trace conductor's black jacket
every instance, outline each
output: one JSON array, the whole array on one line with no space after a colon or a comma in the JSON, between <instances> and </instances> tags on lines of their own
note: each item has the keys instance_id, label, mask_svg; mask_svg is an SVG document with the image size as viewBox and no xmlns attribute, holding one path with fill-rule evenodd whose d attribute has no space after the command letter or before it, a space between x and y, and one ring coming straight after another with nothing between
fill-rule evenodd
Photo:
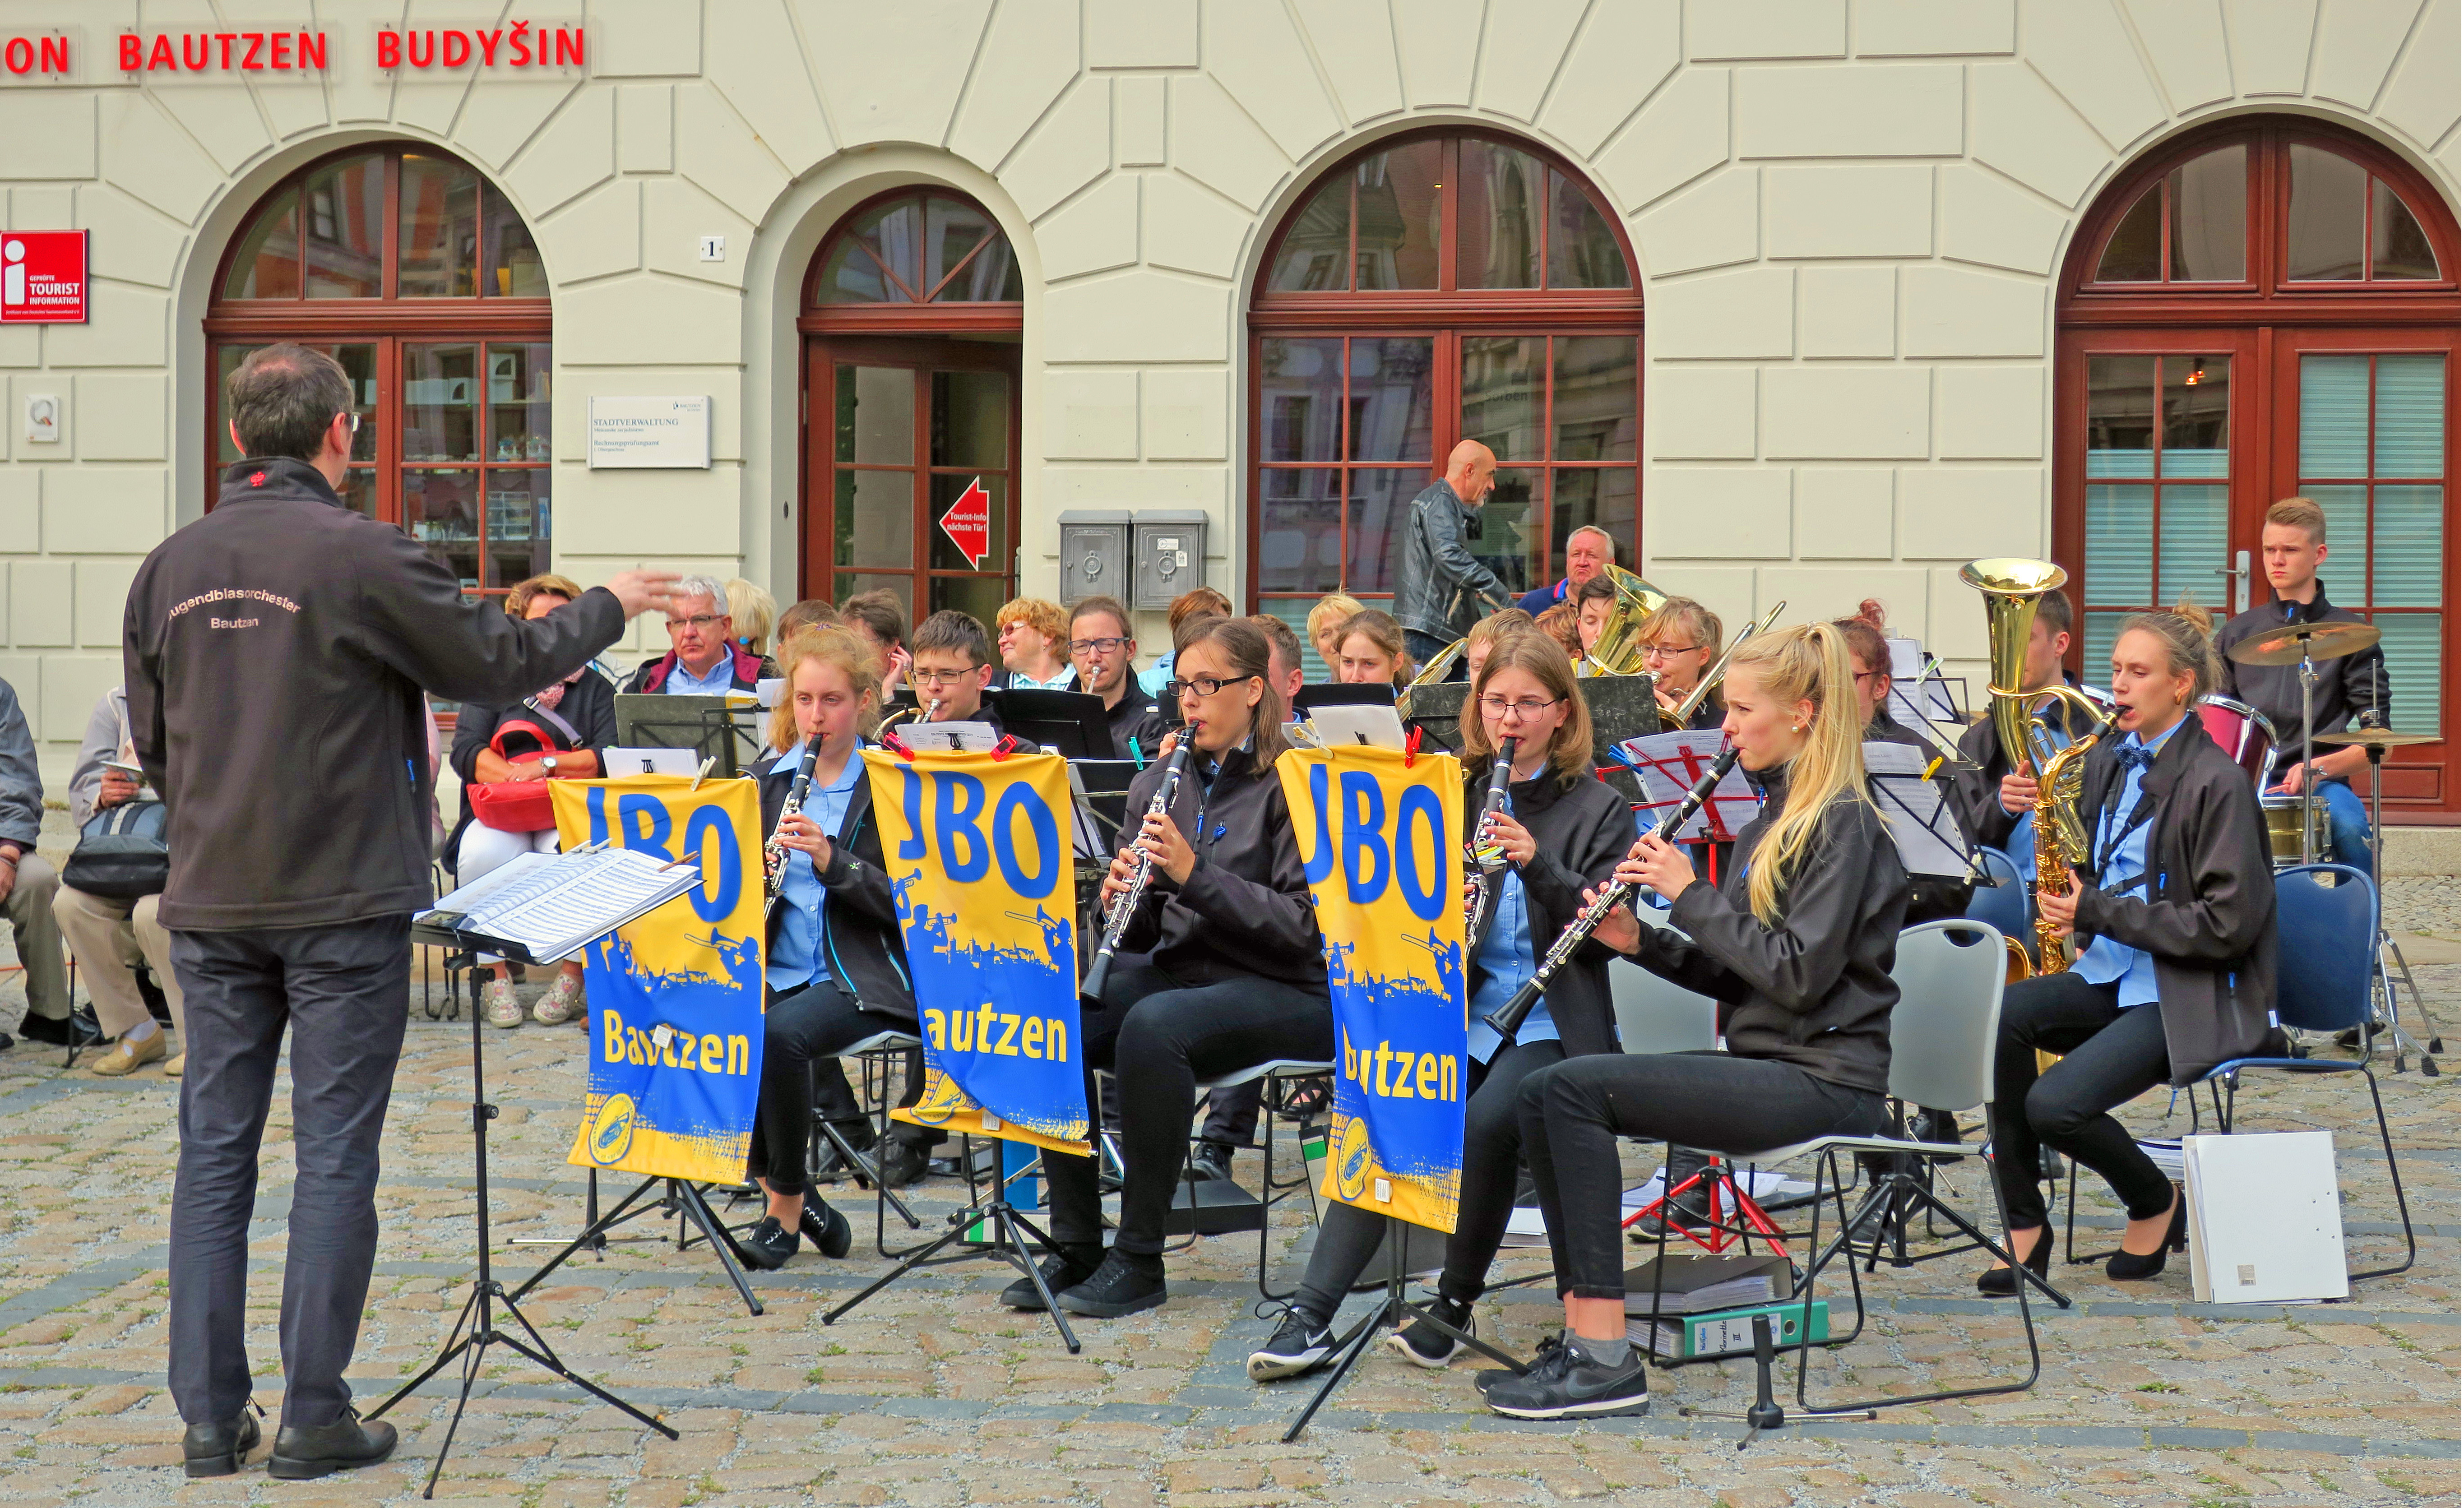
<instances>
[{"instance_id":1,"label":"conductor's black jacket","mask_svg":"<svg viewBox=\"0 0 2464 1508\"><path fill-rule=\"evenodd\" d=\"M577 669L621 636L626 619L617 598L601 587L534 622L510 618L495 601L465 599L457 578L402 531L344 508L322 475L301 460L258 457L230 467L215 509L158 545L136 573L123 614L123 653L129 724L140 763L167 804L170 866L159 918L170 929L229 930L331 925L411 911L430 902L430 783L423 688L450 701L516 702Z\"/></svg>"}]
</instances>

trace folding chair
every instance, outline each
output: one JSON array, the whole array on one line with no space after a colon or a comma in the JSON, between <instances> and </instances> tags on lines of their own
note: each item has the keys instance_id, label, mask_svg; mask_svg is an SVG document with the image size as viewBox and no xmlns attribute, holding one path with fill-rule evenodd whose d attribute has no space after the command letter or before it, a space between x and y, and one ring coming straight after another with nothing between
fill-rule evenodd
<instances>
[{"instance_id":1,"label":"folding chair","mask_svg":"<svg viewBox=\"0 0 2464 1508\"><path fill-rule=\"evenodd\" d=\"M1268 1300L1286 1300L1299 1290L1273 1291L1267 1281L1271 1214L1276 1206L1307 1186L1306 1162L1300 1176L1280 1182L1275 1178L1275 1121L1282 1112L1276 1089L1289 1082L1334 1074L1334 1061L1277 1059L1215 1078L1199 1080L1196 1086L1200 1096L1265 1079L1261 1110L1264 1160L1258 1230L1259 1243L1256 1282L1261 1294ZM1183 1184L1195 1190L1194 1162L1184 1160ZM1197 1212L1193 1195L1193 1226Z\"/></svg>"},{"instance_id":2,"label":"folding chair","mask_svg":"<svg viewBox=\"0 0 2464 1508\"><path fill-rule=\"evenodd\" d=\"M2001 849L1980 845L1976 853L1988 883L1980 883L1973 888L1966 917L1994 927L2002 935L2033 948L2034 936L2027 885L2011 856Z\"/></svg>"},{"instance_id":3,"label":"folding chair","mask_svg":"<svg viewBox=\"0 0 2464 1508\"><path fill-rule=\"evenodd\" d=\"M878 1159L856 1149L830 1122L815 1117L813 1140L807 1149L808 1167L818 1165L822 1142L827 1141L861 1182L869 1182L875 1193L875 1249L884 1259L895 1261L920 1248L889 1249L886 1244L887 1213L893 1206L910 1230L920 1229L920 1220L899 1194L888 1188L879 1173ZM910 1033L886 1030L853 1043L838 1057L858 1059L860 1082L866 1087L862 1099L871 1101L875 1126L874 1149L880 1148L890 1137L891 1096L888 1088L892 1059L902 1059L908 1051L920 1048L920 1038Z\"/></svg>"},{"instance_id":4,"label":"folding chair","mask_svg":"<svg viewBox=\"0 0 2464 1508\"><path fill-rule=\"evenodd\" d=\"M1639 964L1608 969L1613 1009L1620 1048L1627 1054L1659 1054L1714 1050L1718 1043L1717 1001L1676 985ZM1670 929L1670 924L1648 907L1640 910L1646 924Z\"/></svg>"},{"instance_id":5,"label":"folding chair","mask_svg":"<svg viewBox=\"0 0 2464 1508\"><path fill-rule=\"evenodd\" d=\"M1982 1143L1928 1144L1877 1136L1826 1136L1781 1147L1734 1152L1732 1162L1753 1168L1819 1155L1838 1204L1845 1206L1839 1154L1867 1151L1896 1155L1827 1246L1821 1239L1821 1203L1815 1201L1808 1249L1814 1254L1792 1298L1802 1302L1798 1335L1809 1335L1815 1284L1823 1269L1845 1253L1855 1305L1855 1325L1822 1344L1798 1340L1797 1403L1816 1414L1862 1414L1882 1407L2026 1391L2040 1374L2041 1359L2027 1290L2032 1285L2063 1309L2072 1301L2012 1257L2007 1248L2009 1218L1996 1182L1988 1177L2007 1239L1998 1245L1945 1201L1914 1172L1917 1156L1987 1157ZM1834 1349L1857 1340L1866 1322L1855 1238L1892 1206L1921 1208L1960 1229L1974 1248L1997 1257L2020 1273L2019 1307L2031 1360L2029 1373L2014 1381L1844 1404L1815 1404L1807 1398L1808 1348L1815 1343ZM1892 1057L1887 1084L1892 1097L1942 1109L1967 1111L1991 1103L2005 956L1994 931L1983 923L1962 918L1929 923L1902 932L1894 976L1906 982L1891 1019Z\"/></svg>"},{"instance_id":6,"label":"folding chair","mask_svg":"<svg viewBox=\"0 0 2464 1508\"><path fill-rule=\"evenodd\" d=\"M2370 1016L2380 905L2376 888L2361 870L2342 864L2313 863L2277 871L2278 958L2276 1017L2282 1027L2332 1034L2362 1025ZM2418 1250L2383 1103L2365 1050L2360 1060L2300 1057L2241 1059L2218 1064L2202 1079L2213 1098L2220 1085L2223 1097L2215 1102L2220 1130L2231 1135L2241 1074L2254 1068L2296 1074L2360 1073L2367 1086L2406 1238L2408 1257L2400 1264L2348 1275L2348 1281L2397 1275L2413 1265ZM2321 877L2333 878L2334 885L2321 885Z\"/></svg>"}]
</instances>

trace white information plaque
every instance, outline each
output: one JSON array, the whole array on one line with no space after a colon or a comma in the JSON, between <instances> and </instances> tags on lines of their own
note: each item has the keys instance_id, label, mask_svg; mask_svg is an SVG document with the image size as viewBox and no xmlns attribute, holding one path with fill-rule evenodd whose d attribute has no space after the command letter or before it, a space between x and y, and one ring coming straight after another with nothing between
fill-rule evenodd
<instances>
[{"instance_id":1,"label":"white information plaque","mask_svg":"<svg viewBox=\"0 0 2464 1508\"><path fill-rule=\"evenodd\" d=\"M588 408L588 465L590 469L708 469L711 465L711 398L707 395L687 397L592 397Z\"/></svg>"}]
</instances>

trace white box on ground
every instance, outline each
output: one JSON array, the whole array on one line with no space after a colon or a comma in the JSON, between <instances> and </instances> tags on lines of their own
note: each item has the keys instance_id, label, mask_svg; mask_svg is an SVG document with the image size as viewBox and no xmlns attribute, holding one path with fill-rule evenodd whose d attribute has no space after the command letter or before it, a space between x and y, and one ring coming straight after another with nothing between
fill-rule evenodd
<instances>
[{"instance_id":1,"label":"white box on ground","mask_svg":"<svg viewBox=\"0 0 2464 1508\"><path fill-rule=\"evenodd\" d=\"M2218 1303L2267 1302L2346 1298L2349 1292L2332 1132L2312 1132L2186 1136L2182 1143L2194 1300Z\"/></svg>"},{"instance_id":2,"label":"white box on ground","mask_svg":"<svg viewBox=\"0 0 2464 1508\"><path fill-rule=\"evenodd\" d=\"M704 395L662 397L592 397L589 401L587 426L587 463L590 469L710 469L711 463L711 397Z\"/></svg>"}]
</instances>

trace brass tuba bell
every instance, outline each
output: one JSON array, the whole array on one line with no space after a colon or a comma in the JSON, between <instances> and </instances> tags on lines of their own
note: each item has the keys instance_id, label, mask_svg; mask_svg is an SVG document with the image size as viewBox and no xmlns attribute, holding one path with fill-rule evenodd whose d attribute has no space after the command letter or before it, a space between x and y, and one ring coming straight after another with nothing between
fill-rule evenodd
<instances>
[{"instance_id":1,"label":"brass tuba bell","mask_svg":"<svg viewBox=\"0 0 2464 1508\"><path fill-rule=\"evenodd\" d=\"M1599 636L1589 653L1577 662L1574 672L1578 678L1643 673L1648 664L1641 640L1643 624L1666 602L1666 595L1640 578L1612 563L1604 571L1617 589L1617 600Z\"/></svg>"}]
</instances>

